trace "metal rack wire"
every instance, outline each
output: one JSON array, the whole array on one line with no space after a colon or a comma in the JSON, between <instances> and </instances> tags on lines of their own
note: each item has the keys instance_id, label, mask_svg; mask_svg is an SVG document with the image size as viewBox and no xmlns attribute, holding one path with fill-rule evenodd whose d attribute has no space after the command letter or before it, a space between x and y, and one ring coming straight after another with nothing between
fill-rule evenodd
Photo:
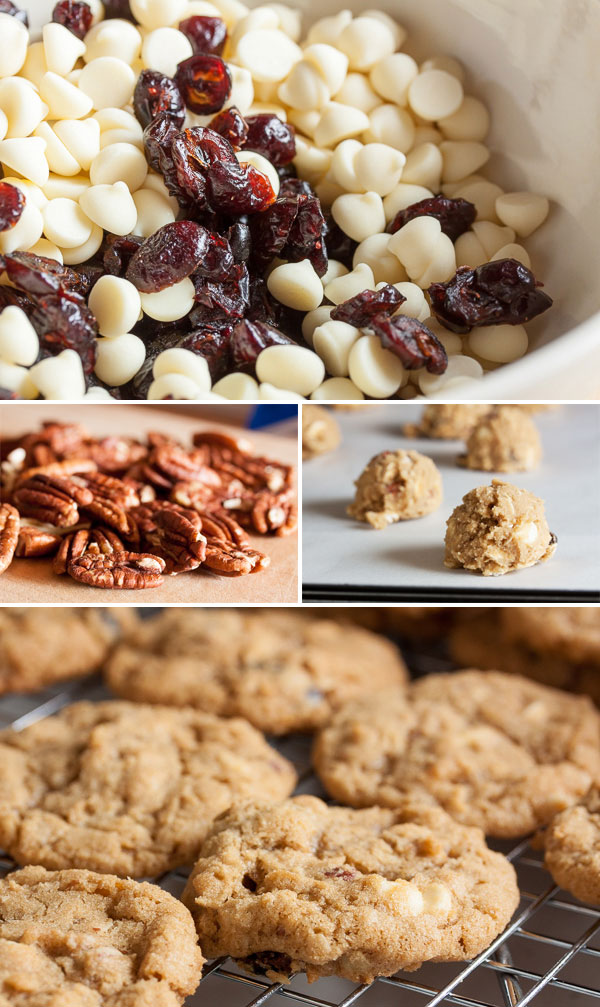
<instances>
[{"instance_id":1,"label":"metal rack wire","mask_svg":"<svg viewBox=\"0 0 600 1007\"><path fill-rule=\"evenodd\" d=\"M495 843L512 861L518 874L521 891L520 908L508 928L483 954L467 964L426 964L418 971L378 980L370 986L358 986L336 979L321 980L310 986L301 975L285 986L241 971L228 959L215 960L206 967L197 993L186 1002L190 1007L217 1004L221 1007L281 1007L297 1003L310 1007L435 1007L443 1004L458 1007L522 1007L534 1003L538 1007L588 1007L600 1001L600 911L578 903L553 885L539 855L526 840L511 847ZM101 685L94 679L29 697L11 696L0 699L0 727L23 727L76 700L105 698ZM299 791L321 794L316 780L310 772L307 741L290 737L277 746L296 764L300 775ZM186 872L177 870L153 880L174 895L179 895L185 882ZM15 868L14 863L0 852L0 877ZM434 656L431 668L417 662L417 671L440 670L442 659Z\"/></svg>"}]
</instances>

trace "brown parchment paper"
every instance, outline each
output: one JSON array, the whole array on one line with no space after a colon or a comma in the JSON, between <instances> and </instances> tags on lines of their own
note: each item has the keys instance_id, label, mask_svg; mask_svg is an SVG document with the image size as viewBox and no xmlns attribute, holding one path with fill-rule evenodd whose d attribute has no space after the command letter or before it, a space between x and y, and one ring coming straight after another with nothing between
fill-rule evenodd
<instances>
[{"instance_id":1,"label":"brown parchment paper","mask_svg":"<svg viewBox=\"0 0 600 1007\"><path fill-rule=\"evenodd\" d=\"M166 578L160 587L141 591L110 591L79 584L67 576L57 576L52 573L50 559L16 559L0 578L0 604L102 605L229 604L298 603L298 540L296 535L280 538L269 536L250 536L253 545L271 557L271 564L265 572L234 578L218 576L201 570ZM0 407L0 438L12 438L39 427L42 422L50 420L83 424L93 436L120 435L142 436L150 430L158 430L189 444L194 431L216 427L239 435L240 428L221 422L219 406L202 405L200 417L184 415L167 404L101 405L74 405L10 402ZM244 433L254 444L257 451L289 464L298 464L297 424L287 421L278 432L253 431ZM207 416L210 408L214 409L214 423Z\"/></svg>"}]
</instances>

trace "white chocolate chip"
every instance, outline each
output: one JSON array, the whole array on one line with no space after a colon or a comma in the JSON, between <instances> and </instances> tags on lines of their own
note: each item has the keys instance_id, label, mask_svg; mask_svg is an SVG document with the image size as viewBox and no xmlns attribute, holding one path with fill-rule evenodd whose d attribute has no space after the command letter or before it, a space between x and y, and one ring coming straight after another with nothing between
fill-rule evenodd
<instances>
[{"instance_id":1,"label":"white chocolate chip","mask_svg":"<svg viewBox=\"0 0 600 1007\"><path fill-rule=\"evenodd\" d=\"M49 200L42 210L42 214L44 222L44 232L47 238L62 248L76 248L89 240L93 227L91 220L87 217L79 204L73 200L62 198Z\"/></svg>"},{"instance_id":2,"label":"white chocolate chip","mask_svg":"<svg viewBox=\"0 0 600 1007\"><path fill-rule=\"evenodd\" d=\"M83 120L73 119L66 119L55 123L53 130L83 171L89 171L91 163L100 150L100 128L96 119L91 117Z\"/></svg>"},{"instance_id":3,"label":"white chocolate chip","mask_svg":"<svg viewBox=\"0 0 600 1007\"><path fill-rule=\"evenodd\" d=\"M41 122L35 129L35 135L46 142L45 156L50 170L64 176L70 176L78 174L80 170L80 166L47 122Z\"/></svg>"},{"instance_id":4,"label":"white chocolate chip","mask_svg":"<svg viewBox=\"0 0 600 1007\"><path fill-rule=\"evenodd\" d=\"M381 197L377 192L369 191L363 194L347 193L336 198L332 206L332 216L342 231L354 240L360 242L371 235L382 232L385 228L385 216Z\"/></svg>"},{"instance_id":5,"label":"white chocolate chip","mask_svg":"<svg viewBox=\"0 0 600 1007\"><path fill-rule=\"evenodd\" d=\"M89 178L83 175L79 175L66 177L50 173L48 180L43 187L42 194L47 199L63 197L78 200L83 192L89 187Z\"/></svg>"},{"instance_id":6,"label":"white chocolate chip","mask_svg":"<svg viewBox=\"0 0 600 1007\"><path fill-rule=\"evenodd\" d=\"M192 379L199 389L210 391L211 387L210 374L206 358L188 349L177 347L172 347L158 354L153 366L153 374L155 378L174 373L182 374Z\"/></svg>"},{"instance_id":7,"label":"white chocolate chip","mask_svg":"<svg viewBox=\"0 0 600 1007\"><path fill-rule=\"evenodd\" d=\"M9 305L0 314L0 359L6 362L27 367L35 363L39 352L39 340L36 332L24 311L17 306Z\"/></svg>"},{"instance_id":8,"label":"white chocolate chip","mask_svg":"<svg viewBox=\"0 0 600 1007\"><path fill-rule=\"evenodd\" d=\"M44 50L44 56L48 70L65 77L73 69L77 61L86 51L86 44L63 25L55 22L49 22L42 28L42 35Z\"/></svg>"},{"instance_id":9,"label":"white chocolate chip","mask_svg":"<svg viewBox=\"0 0 600 1007\"><path fill-rule=\"evenodd\" d=\"M141 304L140 294L134 285L124 278L107 274L99 278L92 289L88 301L88 305L98 322L99 331L102 336L112 337L129 332L137 322L140 314Z\"/></svg>"},{"instance_id":10,"label":"white chocolate chip","mask_svg":"<svg viewBox=\"0 0 600 1007\"><path fill-rule=\"evenodd\" d=\"M53 259L63 265L64 260L61 250L52 242L42 237L29 249L30 253L40 256Z\"/></svg>"},{"instance_id":11,"label":"white chocolate chip","mask_svg":"<svg viewBox=\"0 0 600 1007\"><path fill-rule=\"evenodd\" d=\"M259 381L268 383L302 396L310 395L323 381L325 374L325 369L322 361L318 355L307 348L290 344L269 346L260 353L256 361L256 374Z\"/></svg>"},{"instance_id":12,"label":"white chocolate chip","mask_svg":"<svg viewBox=\"0 0 600 1007\"><path fill-rule=\"evenodd\" d=\"M348 363L349 377L362 392L374 398L388 398L396 392L405 379L405 373L401 362L392 352L382 347L378 338L373 335L363 335L355 342L350 351Z\"/></svg>"},{"instance_id":13,"label":"white chocolate chip","mask_svg":"<svg viewBox=\"0 0 600 1007\"><path fill-rule=\"evenodd\" d=\"M330 320L316 327L313 334L313 348L323 361L327 372L333 376L344 377L348 376L348 361L350 350L360 335L360 330L345 322Z\"/></svg>"},{"instance_id":14,"label":"white chocolate chip","mask_svg":"<svg viewBox=\"0 0 600 1007\"><path fill-rule=\"evenodd\" d=\"M324 287L334 279L347 274L349 271L347 267L342 263L333 259L329 259L327 269L321 278L321 281Z\"/></svg>"},{"instance_id":15,"label":"white chocolate chip","mask_svg":"<svg viewBox=\"0 0 600 1007\"><path fill-rule=\"evenodd\" d=\"M169 200L153 189L144 187L133 193L133 197L137 212L137 221L132 233L147 238L164 225L175 221L175 214Z\"/></svg>"},{"instance_id":16,"label":"white chocolate chip","mask_svg":"<svg viewBox=\"0 0 600 1007\"><path fill-rule=\"evenodd\" d=\"M194 285L190 278L186 278L156 293L141 293L141 302L144 313L159 321L174 321L187 315L194 305L195 290Z\"/></svg>"},{"instance_id":17,"label":"white chocolate chip","mask_svg":"<svg viewBox=\"0 0 600 1007\"><path fill-rule=\"evenodd\" d=\"M131 65L139 56L142 43L142 38L138 29L130 22L123 19L111 19L101 21L92 27L85 37L86 51L84 58L86 63L98 58L107 57L118 58Z\"/></svg>"},{"instance_id":18,"label":"white chocolate chip","mask_svg":"<svg viewBox=\"0 0 600 1007\"><path fill-rule=\"evenodd\" d=\"M318 124L314 132L314 140L318 147L331 147L344 140L358 135L368 128L369 120L366 114L360 110L334 101L327 103L324 107Z\"/></svg>"},{"instance_id":19,"label":"white chocolate chip","mask_svg":"<svg viewBox=\"0 0 600 1007\"><path fill-rule=\"evenodd\" d=\"M333 309L333 305L322 305L305 314L302 323L302 336L311 347L313 334L316 327L329 320L331 313Z\"/></svg>"},{"instance_id":20,"label":"white chocolate chip","mask_svg":"<svg viewBox=\"0 0 600 1007\"><path fill-rule=\"evenodd\" d=\"M452 898L450 890L444 885L437 882L433 882L425 887L421 892L423 899L424 907L424 911L438 916L447 915L450 911L452 907Z\"/></svg>"},{"instance_id":21,"label":"white chocolate chip","mask_svg":"<svg viewBox=\"0 0 600 1007\"><path fill-rule=\"evenodd\" d=\"M316 67L327 86L330 95L336 94L342 86L348 70L348 57L334 46L322 43L315 43L304 48L303 59L308 61Z\"/></svg>"},{"instance_id":22,"label":"white chocolate chip","mask_svg":"<svg viewBox=\"0 0 600 1007\"><path fill-rule=\"evenodd\" d=\"M393 52L395 48L395 41L394 36L388 25L376 18L359 16L346 25L341 32L337 41L338 46L348 57L350 70L368 71L381 59Z\"/></svg>"},{"instance_id":23,"label":"white chocolate chip","mask_svg":"<svg viewBox=\"0 0 600 1007\"><path fill-rule=\"evenodd\" d=\"M523 264L526 268L531 269L531 260L527 251L521 244L510 243L498 249L490 258L491 261L507 258L515 259Z\"/></svg>"},{"instance_id":24,"label":"white chocolate chip","mask_svg":"<svg viewBox=\"0 0 600 1007\"><path fill-rule=\"evenodd\" d=\"M353 267L365 262L372 270L375 284L386 283L396 283L406 279L406 273L398 258L388 248L391 235L384 233L378 233L367 238L359 244L355 250L353 258Z\"/></svg>"},{"instance_id":25,"label":"white chocolate chip","mask_svg":"<svg viewBox=\"0 0 600 1007\"><path fill-rule=\"evenodd\" d=\"M402 153L389 145L378 143L368 143L357 152L354 159L354 168L357 180L363 192L373 191L382 197L387 195L394 190L400 179L406 159Z\"/></svg>"},{"instance_id":26,"label":"white chocolate chip","mask_svg":"<svg viewBox=\"0 0 600 1007\"><path fill-rule=\"evenodd\" d=\"M144 342L137 336L131 333L125 333L111 338L99 338L96 343L97 349L97 357L95 365L95 373L100 380L112 387L123 385L135 376L144 362L146 354L146 347Z\"/></svg>"},{"instance_id":27,"label":"white chocolate chip","mask_svg":"<svg viewBox=\"0 0 600 1007\"><path fill-rule=\"evenodd\" d=\"M444 182L451 182L458 181L475 172L489 160L490 152L486 146L480 143L472 141L443 141L439 148L443 158L442 178Z\"/></svg>"},{"instance_id":28,"label":"white chocolate chip","mask_svg":"<svg viewBox=\"0 0 600 1007\"><path fill-rule=\"evenodd\" d=\"M419 373L418 381L421 391L426 395L435 395L447 387L450 381L460 383L481 378L483 374L483 370L480 364L472 358L460 354L456 354L449 358L448 367L444 374L440 375L431 374L424 370Z\"/></svg>"},{"instance_id":29,"label":"white chocolate chip","mask_svg":"<svg viewBox=\"0 0 600 1007\"><path fill-rule=\"evenodd\" d=\"M331 92L319 71L313 64L306 60L301 60L294 65L286 80L279 86L277 94L280 100L293 109L309 111L315 109L320 109L330 98Z\"/></svg>"},{"instance_id":30,"label":"white chocolate chip","mask_svg":"<svg viewBox=\"0 0 600 1007\"><path fill-rule=\"evenodd\" d=\"M344 400L360 400L364 399L364 395L350 379L339 377L325 380L310 396L311 400L323 400L327 401Z\"/></svg>"},{"instance_id":31,"label":"white chocolate chip","mask_svg":"<svg viewBox=\"0 0 600 1007\"><path fill-rule=\"evenodd\" d=\"M372 270L368 264L360 263L352 270L328 282L324 291L326 297L336 305L367 289L374 289L375 282Z\"/></svg>"},{"instance_id":32,"label":"white chocolate chip","mask_svg":"<svg viewBox=\"0 0 600 1007\"><path fill-rule=\"evenodd\" d=\"M203 392L195 383L192 379L182 374L176 373L170 373L161 376L153 381L148 389L148 400L160 400L169 398L178 399L191 400L202 398Z\"/></svg>"},{"instance_id":33,"label":"white chocolate chip","mask_svg":"<svg viewBox=\"0 0 600 1007\"><path fill-rule=\"evenodd\" d=\"M182 32L170 27L162 27L149 32L144 39L142 47L142 61L145 67L158 71L170 77L174 77L179 63L193 55L193 49L188 39Z\"/></svg>"},{"instance_id":34,"label":"white chocolate chip","mask_svg":"<svg viewBox=\"0 0 600 1007\"><path fill-rule=\"evenodd\" d=\"M136 224L137 214L136 208L129 190L124 182L118 181L111 185L105 184L91 186L83 192L80 198L80 203L87 216L97 224L113 234L124 235L132 232Z\"/></svg>"},{"instance_id":35,"label":"white chocolate chip","mask_svg":"<svg viewBox=\"0 0 600 1007\"><path fill-rule=\"evenodd\" d=\"M403 181L426 187L437 193L439 189L444 162L440 148L431 142L425 142L415 147L407 154L402 176Z\"/></svg>"},{"instance_id":36,"label":"white chocolate chip","mask_svg":"<svg viewBox=\"0 0 600 1007\"><path fill-rule=\"evenodd\" d=\"M249 149L244 149L236 152L236 156L240 164L249 164L266 176L276 196L278 195L280 187L280 180L276 170L269 160L261 154Z\"/></svg>"},{"instance_id":37,"label":"white chocolate chip","mask_svg":"<svg viewBox=\"0 0 600 1007\"><path fill-rule=\"evenodd\" d=\"M13 391L21 398L26 399L35 399L38 395L38 390L32 381L26 368L0 359L0 387Z\"/></svg>"},{"instance_id":38,"label":"white chocolate chip","mask_svg":"<svg viewBox=\"0 0 600 1007\"><path fill-rule=\"evenodd\" d=\"M528 347L528 338L526 330L522 325L497 325L473 329L468 338L469 347L472 352L483 359L499 363L509 363L524 355Z\"/></svg>"},{"instance_id":39,"label":"white chocolate chip","mask_svg":"<svg viewBox=\"0 0 600 1007\"><path fill-rule=\"evenodd\" d=\"M302 51L297 44L284 33L277 29L270 29L266 28L249 31L240 38L236 50L236 59L239 64L249 70L255 81L274 82L282 81L287 77L295 63L302 59Z\"/></svg>"},{"instance_id":40,"label":"white chocolate chip","mask_svg":"<svg viewBox=\"0 0 600 1007\"><path fill-rule=\"evenodd\" d=\"M9 77L18 73L24 64L26 56L29 36L26 27L14 17L4 13L0 13L0 77Z\"/></svg>"},{"instance_id":41,"label":"white chocolate chip","mask_svg":"<svg viewBox=\"0 0 600 1007\"><path fill-rule=\"evenodd\" d=\"M364 133L364 141L369 142L379 142L388 144L405 153L411 150L414 144L416 131L414 120L407 110L391 104L384 104L376 107L369 115L369 127Z\"/></svg>"},{"instance_id":42,"label":"white chocolate chip","mask_svg":"<svg viewBox=\"0 0 600 1007\"><path fill-rule=\"evenodd\" d=\"M46 142L41 137L29 137L0 140L0 162L17 172L41 187L48 180L49 172L48 163L45 156Z\"/></svg>"},{"instance_id":43,"label":"white chocolate chip","mask_svg":"<svg viewBox=\"0 0 600 1007\"><path fill-rule=\"evenodd\" d=\"M335 95L335 100L339 102L359 109L367 115L382 103L380 96L373 90L367 76L358 72L351 72L346 77L342 85Z\"/></svg>"},{"instance_id":44,"label":"white chocolate chip","mask_svg":"<svg viewBox=\"0 0 600 1007\"><path fill-rule=\"evenodd\" d=\"M416 61L406 53L394 52L379 60L370 72L370 81L372 86L381 97L397 105L406 106L408 98L408 88L419 72Z\"/></svg>"},{"instance_id":45,"label":"white chocolate chip","mask_svg":"<svg viewBox=\"0 0 600 1007\"><path fill-rule=\"evenodd\" d=\"M135 73L125 61L112 57L100 57L89 62L82 70L78 85L79 89L91 99L93 108L97 110L109 107L121 107L127 104L132 96L136 81Z\"/></svg>"},{"instance_id":46,"label":"white chocolate chip","mask_svg":"<svg viewBox=\"0 0 600 1007\"><path fill-rule=\"evenodd\" d=\"M94 223L92 229L89 239L82 244L71 248L61 248L64 263L68 265L76 265L87 261L96 254L102 243L104 235L103 228Z\"/></svg>"},{"instance_id":47,"label":"white chocolate chip","mask_svg":"<svg viewBox=\"0 0 600 1007\"><path fill-rule=\"evenodd\" d=\"M64 119L81 119L91 111L93 106L91 98L78 87L64 78L48 70L40 80L40 95L49 108L49 118L53 120Z\"/></svg>"},{"instance_id":48,"label":"white chocolate chip","mask_svg":"<svg viewBox=\"0 0 600 1007\"><path fill-rule=\"evenodd\" d=\"M27 202L17 223L9 230L0 232L0 254L5 254L19 250L26 251L39 240L43 232L43 218L40 209L32 202Z\"/></svg>"},{"instance_id":49,"label":"white chocolate chip","mask_svg":"<svg viewBox=\"0 0 600 1007\"><path fill-rule=\"evenodd\" d=\"M220 379L213 387L213 391L231 400L253 400L258 398L259 389L258 384L252 376L239 372L233 372Z\"/></svg>"},{"instance_id":50,"label":"white chocolate chip","mask_svg":"<svg viewBox=\"0 0 600 1007\"><path fill-rule=\"evenodd\" d=\"M407 208L415 203L432 197L433 192L426 187L410 183L400 182L392 192L387 196L383 200L384 211L386 219L386 223L393 221L399 211Z\"/></svg>"},{"instance_id":51,"label":"white chocolate chip","mask_svg":"<svg viewBox=\"0 0 600 1007\"><path fill-rule=\"evenodd\" d=\"M179 21L186 16L187 0L130 0L130 6L135 20L145 28L150 30Z\"/></svg>"},{"instance_id":52,"label":"white chocolate chip","mask_svg":"<svg viewBox=\"0 0 600 1007\"><path fill-rule=\"evenodd\" d=\"M29 136L48 113L48 107L41 99L36 91L23 79L16 77L0 78L0 110L6 121L4 128L0 132L0 139L24 137Z\"/></svg>"},{"instance_id":53,"label":"white chocolate chip","mask_svg":"<svg viewBox=\"0 0 600 1007\"><path fill-rule=\"evenodd\" d=\"M436 218L428 216L420 216L409 221L391 236L388 246L390 252L397 256L411 279L418 278L428 267L434 256L434 251L442 233L440 223Z\"/></svg>"},{"instance_id":54,"label":"white chocolate chip","mask_svg":"<svg viewBox=\"0 0 600 1007\"><path fill-rule=\"evenodd\" d=\"M337 45L338 36L352 20L352 11L344 9L334 15L322 18L313 23L308 32L307 37L308 44L321 43L328 44L333 46Z\"/></svg>"},{"instance_id":55,"label":"white chocolate chip","mask_svg":"<svg viewBox=\"0 0 600 1007\"><path fill-rule=\"evenodd\" d=\"M284 263L274 268L268 277L267 282L268 289L275 298L285 305L301 311L309 311L319 306L323 297L323 289L321 281L309 260L305 259L298 262Z\"/></svg>"},{"instance_id":56,"label":"white chocolate chip","mask_svg":"<svg viewBox=\"0 0 600 1007\"><path fill-rule=\"evenodd\" d=\"M549 211L549 202L547 198L537 194L525 192L512 192L503 194L497 197L495 206L497 214L501 221L513 229L519 237L527 237L545 221Z\"/></svg>"},{"instance_id":57,"label":"white chocolate chip","mask_svg":"<svg viewBox=\"0 0 600 1007\"><path fill-rule=\"evenodd\" d=\"M47 399L65 400L82 398L85 393L86 387L81 358L77 352L69 349L63 351L56 356L46 358L35 364L29 369L29 377L42 396Z\"/></svg>"},{"instance_id":58,"label":"white chocolate chip","mask_svg":"<svg viewBox=\"0 0 600 1007\"><path fill-rule=\"evenodd\" d=\"M427 121L435 121L450 116L459 109L464 96L461 82L454 76L443 70L437 69L427 69L418 74L408 87L408 101L412 110L423 119Z\"/></svg>"},{"instance_id":59,"label":"white chocolate chip","mask_svg":"<svg viewBox=\"0 0 600 1007\"><path fill-rule=\"evenodd\" d=\"M490 119L488 110L479 99L467 95L457 110L452 115L438 119L438 126L447 140L483 141L489 131Z\"/></svg>"},{"instance_id":60,"label":"white chocolate chip","mask_svg":"<svg viewBox=\"0 0 600 1007\"><path fill-rule=\"evenodd\" d=\"M100 151L92 161L90 167L90 180L92 185L107 184L113 184L118 181L124 182L132 194L143 185L147 175L148 168L145 156L136 146L128 143L114 143Z\"/></svg>"}]
</instances>

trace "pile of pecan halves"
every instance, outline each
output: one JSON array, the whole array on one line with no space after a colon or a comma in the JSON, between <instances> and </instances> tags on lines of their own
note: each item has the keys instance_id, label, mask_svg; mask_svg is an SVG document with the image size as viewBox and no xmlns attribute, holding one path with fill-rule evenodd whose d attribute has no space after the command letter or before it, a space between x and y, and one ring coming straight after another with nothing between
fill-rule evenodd
<instances>
[{"instance_id":1,"label":"pile of pecan halves","mask_svg":"<svg viewBox=\"0 0 600 1007\"><path fill-rule=\"evenodd\" d=\"M93 438L83 427L49 422L39 431L11 441L3 440L0 473L0 574L6 570L14 557L52 556L53 571L94 587L140 590L161 585L164 576L199 570L234 577L267 569L271 558L251 546L247 533L282 536L292 533L297 527L297 503L293 484L295 468L255 454L251 442L214 430L195 433L191 449L159 433L149 434L146 441L124 437Z\"/></svg>"}]
</instances>

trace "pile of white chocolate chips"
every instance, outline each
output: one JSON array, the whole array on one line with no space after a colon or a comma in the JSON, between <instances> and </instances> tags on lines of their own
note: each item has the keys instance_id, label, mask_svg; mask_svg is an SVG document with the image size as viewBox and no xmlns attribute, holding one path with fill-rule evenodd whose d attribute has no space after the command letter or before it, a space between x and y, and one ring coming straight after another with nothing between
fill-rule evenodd
<instances>
[{"instance_id":1,"label":"pile of white chocolate chips","mask_svg":"<svg viewBox=\"0 0 600 1007\"><path fill-rule=\"evenodd\" d=\"M25 17L10 0L2 0L0 18L0 392L3 398L90 399L349 399L432 396L460 384L468 396L485 371L521 357L529 345L524 322L552 304L536 282L523 240L544 222L549 200L526 192L507 193L483 174L488 157L489 112L479 99L464 92L464 68L450 55L434 55L419 65L406 50L406 31L385 13L370 9L355 17L347 10L314 22L303 39L300 12L274 2L250 10L239 0L118 0L58 3L40 41L30 41Z\"/></svg>"}]
</instances>

